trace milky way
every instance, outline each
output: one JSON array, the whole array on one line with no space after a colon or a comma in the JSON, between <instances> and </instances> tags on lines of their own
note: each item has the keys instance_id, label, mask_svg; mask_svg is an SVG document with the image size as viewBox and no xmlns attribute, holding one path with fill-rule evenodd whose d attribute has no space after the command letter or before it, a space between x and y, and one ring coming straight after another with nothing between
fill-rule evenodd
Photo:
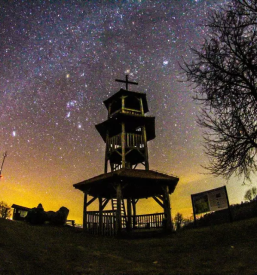
<instances>
[{"instance_id":1,"label":"milky way","mask_svg":"<svg viewBox=\"0 0 257 275\"><path fill-rule=\"evenodd\" d=\"M123 86L113 80L117 78L124 79L127 72L130 79L140 84L132 90L146 92L151 116L156 116L156 139L149 143L150 168L177 175L183 180L174 203L178 205L177 209L189 208L185 198L190 198L190 193L199 191L194 185L190 184L198 177L197 170L205 159L201 142L201 131L196 124L196 119L198 106L192 101L192 92L187 84L179 82L181 75L179 64L183 58L189 60L193 57L189 47L198 47L207 33L202 24L209 9L214 8L219 1L188 0L146 1L12 1L1 1L0 18L1 25L0 32L0 152L8 151L0 188L1 200L32 207L39 201L48 208L57 208L66 204L71 210L71 215L80 218L82 207L82 194L72 188L72 184L103 172L104 155L105 145L94 126L107 118L107 112L102 102ZM180 196L184 197L185 205L178 203ZM203 185L207 180L201 179Z\"/></svg>"}]
</instances>

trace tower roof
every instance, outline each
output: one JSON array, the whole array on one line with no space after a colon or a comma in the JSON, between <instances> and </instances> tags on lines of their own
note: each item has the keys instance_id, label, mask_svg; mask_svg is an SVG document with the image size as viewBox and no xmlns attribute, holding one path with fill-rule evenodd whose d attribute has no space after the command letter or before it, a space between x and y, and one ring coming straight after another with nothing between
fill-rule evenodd
<instances>
[{"instance_id":1,"label":"tower roof","mask_svg":"<svg viewBox=\"0 0 257 275\"><path fill-rule=\"evenodd\" d=\"M84 181L78 183L73 185L75 188L88 193L90 196L106 198L110 199L116 196L115 184L121 183L123 191L123 198L144 198L156 196L163 194L163 186L168 185L170 194L174 192L176 186L179 180L177 177L150 170L128 169L121 169L108 173L102 174Z\"/></svg>"},{"instance_id":2,"label":"tower roof","mask_svg":"<svg viewBox=\"0 0 257 275\"><path fill-rule=\"evenodd\" d=\"M146 94L144 93L137 92L125 90L124 89L120 89L119 91L104 101L104 103L107 109L108 109L110 103L111 103L119 98L123 96L129 96L134 95L134 96L142 98L143 103L144 113L147 113L149 111L147 102L146 98Z\"/></svg>"}]
</instances>

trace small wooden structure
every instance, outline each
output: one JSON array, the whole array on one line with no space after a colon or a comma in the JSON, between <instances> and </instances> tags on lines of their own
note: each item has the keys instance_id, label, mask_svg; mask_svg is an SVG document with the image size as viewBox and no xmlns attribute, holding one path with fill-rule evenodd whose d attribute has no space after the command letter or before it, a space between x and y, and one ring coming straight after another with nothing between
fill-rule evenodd
<instances>
[{"instance_id":1,"label":"small wooden structure","mask_svg":"<svg viewBox=\"0 0 257 275\"><path fill-rule=\"evenodd\" d=\"M14 204L10 207L14 209L13 212L13 220L25 220L25 219L27 215L29 210L31 210L31 208L26 207Z\"/></svg>"},{"instance_id":2,"label":"small wooden structure","mask_svg":"<svg viewBox=\"0 0 257 275\"><path fill-rule=\"evenodd\" d=\"M112 96L103 102L108 110L108 116L107 120L97 125L96 128L106 144L105 160L104 167L104 174L95 177L73 185L84 193L84 205L83 228L89 232L105 235L119 235L124 231L129 232L137 228L162 228L168 231L172 230L170 199L169 195L174 192L179 179L173 176L149 170L148 149L147 142L155 138L155 118L144 115L149 111L145 93L128 91L128 84L136 84L138 83L128 81L128 75L125 80L115 80L126 83L126 90L122 89ZM163 213L144 215L137 215L136 210L136 206L139 200L146 198L153 198L163 209ZM98 199L99 211L88 211L88 206ZM113 210L104 210L109 201ZM137 169L139 164L143 165L144 169Z\"/></svg>"}]
</instances>

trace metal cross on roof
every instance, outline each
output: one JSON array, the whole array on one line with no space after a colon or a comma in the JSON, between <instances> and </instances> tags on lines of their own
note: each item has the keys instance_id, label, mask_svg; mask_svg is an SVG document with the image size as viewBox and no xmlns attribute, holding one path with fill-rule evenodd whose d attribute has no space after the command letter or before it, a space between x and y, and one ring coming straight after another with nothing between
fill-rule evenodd
<instances>
[{"instance_id":1,"label":"metal cross on roof","mask_svg":"<svg viewBox=\"0 0 257 275\"><path fill-rule=\"evenodd\" d=\"M128 92L128 84L137 85L139 84L137 82L133 82L128 80L128 75L126 75L126 80L123 80L115 79L116 82L119 82L126 83L126 89Z\"/></svg>"}]
</instances>

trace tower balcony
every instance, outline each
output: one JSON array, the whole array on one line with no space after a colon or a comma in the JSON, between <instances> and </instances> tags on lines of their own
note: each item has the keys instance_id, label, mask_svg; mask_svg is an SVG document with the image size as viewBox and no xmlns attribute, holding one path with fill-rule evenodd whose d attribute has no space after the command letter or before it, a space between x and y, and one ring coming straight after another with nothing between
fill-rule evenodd
<instances>
[{"instance_id":1,"label":"tower balcony","mask_svg":"<svg viewBox=\"0 0 257 275\"><path fill-rule=\"evenodd\" d=\"M143 137L141 134L130 133L126 133L125 136L125 148L144 148ZM110 138L109 139L107 143L107 147L109 152L111 152L119 148L121 148L122 144L121 135L121 133Z\"/></svg>"},{"instance_id":2,"label":"tower balcony","mask_svg":"<svg viewBox=\"0 0 257 275\"><path fill-rule=\"evenodd\" d=\"M121 131L121 127L122 123L125 123L126 127L126 129L127 135L130 131L130 129L134 130L141 127L145 127L146 131L147 141L149 141L155 138L155 118L153 117L147 117L143 115L134 115L127 112L133 112L129 109L126 109L124 113L117 111L117 113L116 114L109 118L105 121L95 126L98 131L105 142L107 142L107 136L109 135L113 137L113 136L120 135Z\"/></svg>"}]
</instances>

